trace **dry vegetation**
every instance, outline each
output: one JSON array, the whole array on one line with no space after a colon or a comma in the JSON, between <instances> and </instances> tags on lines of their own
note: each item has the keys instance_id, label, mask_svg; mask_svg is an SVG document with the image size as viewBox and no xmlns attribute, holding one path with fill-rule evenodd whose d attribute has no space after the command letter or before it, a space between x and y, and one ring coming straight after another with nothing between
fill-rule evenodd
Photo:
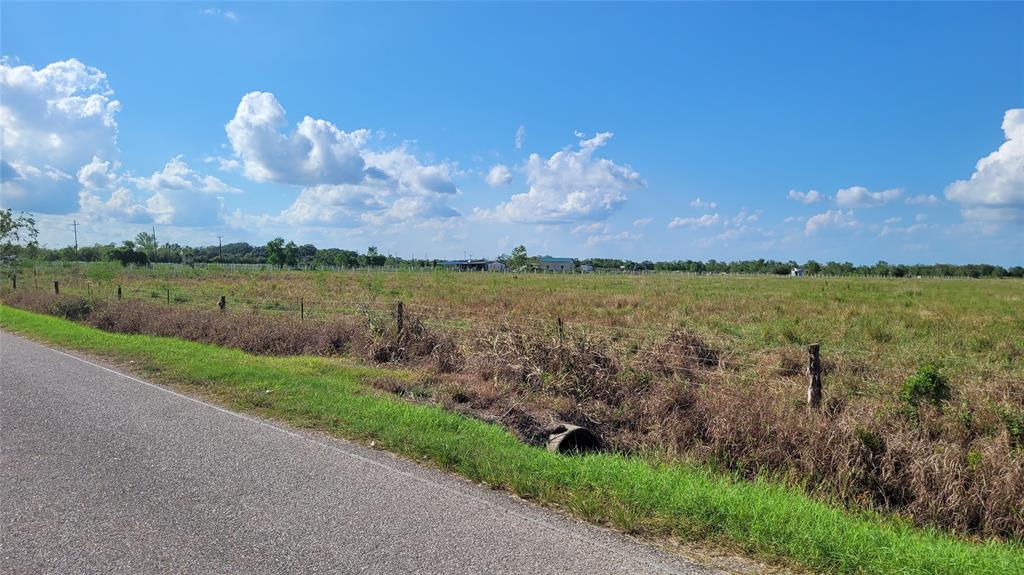
<instances>
[{"instance_id":1,"label":"dry vegetation","mask_svg":"<svg viewBox=\"0 0 1024 575\"><path fill-rule=\"evenodd\" d=\"M343 354L411 368L376 383L381 389L508 426L527 442L540 444L559 421L588 426L609 448L663 458L689 458L744 476L780 478L822 498L905 515L916 522L974 535L1024 540L1024 343L1024 285L1014 281L864 280L644 277L526 277L443 274L280 274L165 277L136 275L109 279L132 287L127 301L82 297L83 286L66 278L60 299L39 290L5 295L8 304L80 320L109 331L174 336L269 354ZM805 355L799 344L822 340L827 402L820 413L809 413L803 401ZM391 299L408 301L403 331L397 331ZM327 314L326 292L332 302L347 302L348 315ZM300 321L297 312L297 297L304 297L313 320ZM215 311L218 294L228 293L230 314ZM172 300L183 304L166 306L163 285L173 285ZM551 317L568 319L561 333ZM938 362L937 374L920 366Z\"/></svg>"}]
</instances>

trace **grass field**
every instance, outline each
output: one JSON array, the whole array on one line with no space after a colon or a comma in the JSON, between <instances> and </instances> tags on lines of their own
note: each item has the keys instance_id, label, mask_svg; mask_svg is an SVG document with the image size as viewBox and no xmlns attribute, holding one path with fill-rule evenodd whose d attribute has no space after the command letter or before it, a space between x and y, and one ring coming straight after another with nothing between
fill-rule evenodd
<instances>
[{"instance_id":1,"label":"grass field","mask_svg":"<svg viewBox=\"0 0 1024 575\"><path fill-rule=\"evenodd\" d=\"M925 574L1020 574L1024 551L1016 544L966 542L932 531L912 528L904 522L868 513L850 513L814 500L796 490L772 483L737 481L700 466L680 463L666 464L657 459L611 454L565 457L523 444L503 429L433 407L409 403L375 391L367 382L386 373L379 368L365 368L339 358L254 356L235 350L174 339L108 333L56 318L0 306L0 326L60 346L85 351L121 361L129 360L149 375L243 410L356 439L375 441L378 446L543 503L563 508L582 518L648 536L717 540L766 557L778 557L818 571L834 573ZM412 373L388 370L391 377L410 378Z\"/></svg>"},{"instance_id":2,"label":"grass field","mask_svg":"<svg viewBox=\"0 0 1024 575\"><path fill-rule=\"evenodd\" d=\"M1011 280L873 279L656 275L652 276L468 274L433 272L376 272L240 271L162 267L138 270L93 263L24 273L15 305L52 313L55 302L24 297L52 292L52 280L60 280L62 295L92 296L95 306L87 322L115 331L179 336L264 353L339 354L414 368L412 382L378 378L374 385L414 402L429 403L504 425L529 443L543 440L546 421L565 421L594 428L614 452L656 454L665 462L691 461L744 478L785 483L826 502L880 511L971 537L1024 539L1024 282ZM808 413L805 404L806 343L822 343L826 402L822 413ZM395 302L404 301L407 319L425 327L419 332L395 333ZM215 301L227 297L229 314L219 318ZM118 285L127 301L111 302ZM557 333L556 318L564 319L564 334Z\"/></svg>"}]
</instances>

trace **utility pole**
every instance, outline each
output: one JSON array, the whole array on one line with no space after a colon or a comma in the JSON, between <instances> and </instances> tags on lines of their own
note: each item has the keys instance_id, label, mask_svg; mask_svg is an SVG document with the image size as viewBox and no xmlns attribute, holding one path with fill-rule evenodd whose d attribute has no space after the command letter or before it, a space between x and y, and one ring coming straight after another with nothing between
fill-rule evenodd
<instances>
[{"instance_id":1,"label":"utility pole","mask_svg":"<svg viewBox=\"0 0 1024 575\"><path fill-rule=\"evenodd\" d=\"M73 219L74 239L74 247L76 254L78 253L78 249L77 228L77 221Z\"/></svg>"},{"instance_id":2,"label":"utility pole","mask_svg":"<svg viewBox=\"0 0 1024 575\"><path fill-rule=\"evenodd\" d=\"M223 263L222 250L222 236L218 235L218 248L219 246L218 255L218 259L219 263Z\"/></svg>"}]
</instances>

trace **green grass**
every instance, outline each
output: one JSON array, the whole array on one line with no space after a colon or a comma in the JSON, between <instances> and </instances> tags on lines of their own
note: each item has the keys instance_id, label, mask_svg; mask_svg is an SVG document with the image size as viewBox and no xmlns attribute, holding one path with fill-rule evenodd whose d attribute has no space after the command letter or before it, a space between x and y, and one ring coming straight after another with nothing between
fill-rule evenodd
<instances>
[{"instance_id":1,"label":"green grass","mask_svg":"<svg viewBox=\"0 0 1024 575\"><path fill-rule=\"evenodd\" d=\"M375 392L362 382L385 371L356 366L344 360L306 357L267 357L174 339L112 334L58 319L0 306L0 326L53 344L121 360L132 360L144 371L158 379L183 385L233 408L359 440L374 440L379 447L542 503L563 508L582 518L648 536L712 540L764 557L782 558L815 570L836 573L973 573L996 574L1024 573L1024 549L1015 544L970 542L870 514L852 514L814 500L793 490L773 484L738 482L695 466L658 464L641 458L607 454L578 457L561 457L521 443L502 428L423 405L410 404Z\"/></svg>"}]
</instances>

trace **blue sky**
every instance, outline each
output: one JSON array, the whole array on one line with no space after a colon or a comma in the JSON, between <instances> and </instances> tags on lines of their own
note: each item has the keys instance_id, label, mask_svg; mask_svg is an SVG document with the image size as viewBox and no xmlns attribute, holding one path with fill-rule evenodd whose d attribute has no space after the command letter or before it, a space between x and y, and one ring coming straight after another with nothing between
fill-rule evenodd
<instances>
[{"instance_id":1,"label":"blue sky","mask_svg":"<svg viewBox=\"0 0 1024 575\"><path fill-rule=\"evenodd\" d=\"M1 4L3 205L40 214L42 240L53 247L71 242L70 220L79 220L81 243L119 241L155 225L160 240L208 244L217 238L262 243L278 235L301 242L422 257L493 256L524 243L532 253L648 259L764 258L907 262L970 261L1020 265L1024 243L1024 70L1024 4L845 4L331 4L22 4Z\"/></svg>"}]
</instances>

